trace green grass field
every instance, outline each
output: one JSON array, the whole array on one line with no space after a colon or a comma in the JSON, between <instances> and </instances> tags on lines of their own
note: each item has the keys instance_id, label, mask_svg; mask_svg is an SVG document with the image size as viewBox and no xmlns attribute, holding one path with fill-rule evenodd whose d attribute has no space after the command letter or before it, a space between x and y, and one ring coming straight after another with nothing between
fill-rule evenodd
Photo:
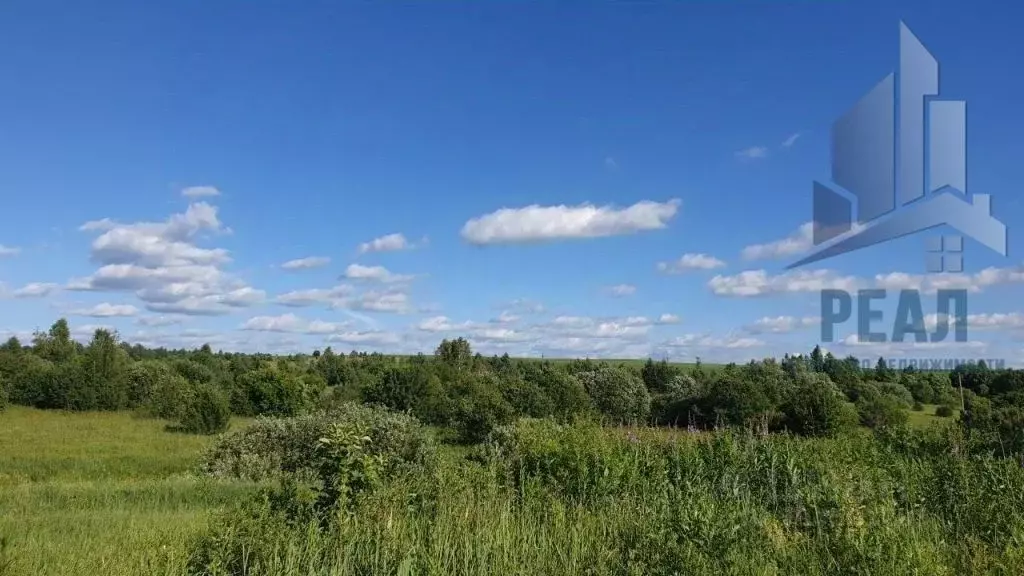
<instances>
[{"instance_id":1,"label":"green grass field","mask_svg":"<svg viewBox=\"0 0 1024 576\"><path fill-rule=\"evenodd\" d=\"M165 422L137 418L127 413L86 413L72 414L11 407L0 415L0 537L6 542L0 556L0 575L44 576L149 574L160 568L152 564L154 559L166 561L171 568L181 561L174 556L185 552L184 541L202 527L210 512L252 488L240 483L216 483L192 473L209 438L165 432Z\"/></svg>"},{"instance_id":2,"label":"green grass field","mask_svg":"<svg viewBox=\"0 0 1024 576\"><path fill-rule=\"evenodd\" d=\"M0 415L0 576L118 576L132 574L182 574L190 538L200 533L213 512L253 490L253 485L240 482L216 481L201 477L195 471L201 454L212 438L167 432L163 421L139 418L129 413L67 413L12 407ZM910 412L913 426L927 426L946 420L934 415L935 406L927 406L924 412ZM232 427L244 426L247 421L235 420ZM458 457L457 449L449 448L452 457ZM671 431L647 431L667 435Z\"/></svg>"}]
</instances>

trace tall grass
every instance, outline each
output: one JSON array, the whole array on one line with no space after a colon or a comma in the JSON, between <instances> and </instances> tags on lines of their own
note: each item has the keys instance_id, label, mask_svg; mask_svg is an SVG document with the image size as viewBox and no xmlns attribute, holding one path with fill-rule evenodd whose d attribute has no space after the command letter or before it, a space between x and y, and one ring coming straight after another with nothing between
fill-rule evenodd
<instances>
[{"instance_id":1,"label":"tall grass","mask_svg":"<svg viewBox=\"0 0 1024 576\"><path fill-rule=\"evenodd\" d=\"M210 441L206 437L166 433L164 421L138 419L127 413L57 413L12 406L0 415L0 538L7 543L0 550L0 575L53 576L183 573L190 538L204 527L209 513L252 492L252 486L242 482L226 483L212 481L193 473L201 450Z\"/></svg>"},{"instance_id":2,"label":"tall grass","mask_svg":"<svg viewBox=\"0 0 1024 576\"><path fill-rule=\"evenodd\" d=\"M856 433L832 440L752 435L724 431L697 434L640 428L610 429L584 424L568 426L528 420L500 430L485 447L444 451L441 466L392 476L336 512L330 525L291 521L269 504L279 490L266 491L248 481L198 476L200 454L208 454L209 438L167 433L163 422L133 418L127 414L58 414L14 407L0 415L0 541L0 575L166 575L227 574L268 575L704 575L1008 575L1024 573L1024 468L1012 461L971 455L970 441L938 425L916 432Z\"/></svg>"}]
</instances>

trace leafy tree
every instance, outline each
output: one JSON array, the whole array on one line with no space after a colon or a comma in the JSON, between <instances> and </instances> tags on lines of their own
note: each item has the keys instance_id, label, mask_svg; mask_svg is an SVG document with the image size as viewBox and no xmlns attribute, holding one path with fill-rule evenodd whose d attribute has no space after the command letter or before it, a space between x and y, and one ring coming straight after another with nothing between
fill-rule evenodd
<instances>
[{"instance_id":1,"label":"leafy tree","mask_svg":"<svg viewBox=\"0 0 1024 576\"><path fill-rule=\"evenodd\" d=\"M127 353L120 347L116 335L104 329L97 329L83 356L84 371L88 379L87 385L95 391L95 408L102 410L115 410L128 407L129 403L128 383L127 379L129 358Z\"/></svg>"},{"instance_id":2,"label":"leafy tree","mask_svg":"<svg viewBox=\"0 0 1024 576\"><path fill-rule=\"evenodd\" d=\"M310 397L304 389L304 382L294 374L280 368L273 362L263 362L259 367L240 376L237 380L231 399L231 406L234 413L245 416L269 415L274 416L289 416L297 414L307 407Z\"/></svg>"},{"instance_id":3,"label":"leafy tree","mask_svg":"<svg viewBox=\"0 0 1024 576\"><path fill-rule=\"evenodd\" d=\"M460 371L469 368L472 364L472 353L470 343L465 339L461 337L453 340L444 339L436 350L435 355L441 363Z\"/></svg>"},{"instance_id":4,"label":"leafy tree","mask_svg":"<svg viewBox=\"0 0 1024 576\"><path fill-rule=\"evenodd\" d=\"M893 396L880 393L871 393L860 396L855 404L861 423L870 428L884 428L904 425L908 419L908 414L903 404Z\"/></svg>"},{"instance_id":5,"label":"leafy tree","mask_svg":"<svg viewBox=\"0 0 1024 576\"><path fill-rule=\"evenodd\" d=\"M641 423L646 421L650 413L650 396L642 381L632 373L620 367L604 366L596 370L579 374L580 379L598 411L613 423Z\"/></svg>"},{"instance_id":6,"label":"leafy tree","mask_svg":"<svg viewBox=\"0 0 1024 576\"><path fill-rule=\"evenodd\" d=\"M499 384L493 375L461 374L450 387L449 404L448 412L452 426L456 429L462 441L472 443L484 441L496 427L510 423L514 417L514 409L504 398L499 389Z\"/></svg>"},{"instance_id":7,"label":"leafy tree","mask_svg":"<svg viewBox=\"0 0 1024 576\"><path fill-rule=\"evenodd\" d=\"M858 415L846 402L844 396L824 374L816 373L805 373L799 377L789 398L782 407L787 428L798 434L812 436L834 436L856 424Z\"/></svg>"},{"instance_id":8,"label":"leafy tree","mask_svg":"<svg viewBox=\"0 0 1024 576\"><path fill-rule=\"evenodd\" d=\"M679 370L670 364L664 359L656 363L649 357L641 372L641 376L649 392L654 394L667 392L672 382L679 374Z\"/></svg>"},{"instance_id":9,"label":"leafy tree","mask_svg":"<svg viewBox=\"0 0 1024 576\"><path fill-rule=\"evenodd\" d=\"M881 382L889 382L894 380L895 375L893 369L888 364L883 357L879 357L874 370L874 380Z\"/></svg>"}]
</instances>

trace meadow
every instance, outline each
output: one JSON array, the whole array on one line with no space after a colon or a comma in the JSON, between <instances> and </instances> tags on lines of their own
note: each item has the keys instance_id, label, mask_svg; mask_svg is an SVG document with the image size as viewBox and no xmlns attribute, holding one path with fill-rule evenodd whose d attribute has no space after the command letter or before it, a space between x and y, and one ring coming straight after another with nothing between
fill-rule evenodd
<instances>
[{"instance_id":1,"label":"meadow","mask_svg":"<svg viewBox=\"0 0 1024 576\"><path fill-rule=\"evenodd\" d=\"M915 484L894 474L910 473L912 458L902 464L867 432L838 439L777 438L748 441L727 431L695 434L661 428L544 427L543 421L530 421L506 431L515 438L475 447L454 446L438 441L440 466L423 475L393 479L354 504L345 522L327 531L304 529L246 533L238 504L254 498L269 482L206 476L199 468L205 453L219 437L169 432L167 422L126 412L59 412L12 406L0 415L0 533L5 543L0 559L0 575L122 575L202 573L191 559L215 526L231 525L231 538L274 553L252 554L253 566L208 574L665 574L664 566L687 567L694 574L906 574L1013 573L1020 544L996 550L978 535L966 552L947 540L948 517L928 511L901 511L891 498L881 498L879 486L899 479L907 488ZM938 430L953 422L927 407L911 423L923 430ZM863 566L828 567L840 551ZM230 431L246 429L254 420L235 418ZM799 510L831 517L798 520ZM410 505L409 494L419 494L431 503ZM231 550L222 531L218 545ZM441 429L423 429L436 440ZM501 452L500 458L487 458L488 449ZM518 471L497 465L514 461Z\"/></svg>"},{"instance_id":2,"label":"meadow","mask_svg":"<svg viewBox=\"0 0 1024 576\"><path fill-rule=\"evenodd\" d=\"M882 358L869 370L855 357L839 359L816 348L809 354L724 366L682 365L661 361L530 360L474 354L467 339L443 340L432 356L397 357L326 350L285 356L190 350L146 349L99 329L87 345L73 340L64 319L26 345L13 338L0 345L0 576L72 575L269 576L328 575L783 575L1024 574L1024 372L969 364L947 374L893 369Z\"/></svg>"}]
</instances>

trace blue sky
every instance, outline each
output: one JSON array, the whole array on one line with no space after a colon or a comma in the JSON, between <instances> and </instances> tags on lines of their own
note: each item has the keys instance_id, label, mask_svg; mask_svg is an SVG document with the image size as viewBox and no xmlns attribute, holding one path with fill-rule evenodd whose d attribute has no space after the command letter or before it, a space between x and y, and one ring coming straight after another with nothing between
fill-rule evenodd
<instances>
[{"instance_id":1,"label":"blue sky","mask_svg":"<svg viewBox=\"0 0 1024 576\"><path fill-rule=\"evenodd\" d=\"M971 343L857 344L852 321L828 349L859 356L1024 358L1024 272L1017 223L1024 224L1017 170L1024 148L1017 133L1023 50L1015 25L1024 8L995 2L953 3L458 3L391 4L247 2L11 2L0 6L0 192L5 200L0 215L0 329L23 337L65 315L82 338L95 326L112 326L128 341L171 346L210 345L228 350L303 351L319 348L428 352L444 337L466 335L480 352L518 355L694 358L733 361L808 349L818 342L818 292L822 287L970 288ZM967 240L963 275L925 275L925 233L786 272L785 266L809 251L810 182L829 177L829 125L897 65L899 20L903 19L939 61L942 96L967 100L969 190L992 194L993 214L1009 227L1009 258Z\"/></svg>"}]
</instances>

